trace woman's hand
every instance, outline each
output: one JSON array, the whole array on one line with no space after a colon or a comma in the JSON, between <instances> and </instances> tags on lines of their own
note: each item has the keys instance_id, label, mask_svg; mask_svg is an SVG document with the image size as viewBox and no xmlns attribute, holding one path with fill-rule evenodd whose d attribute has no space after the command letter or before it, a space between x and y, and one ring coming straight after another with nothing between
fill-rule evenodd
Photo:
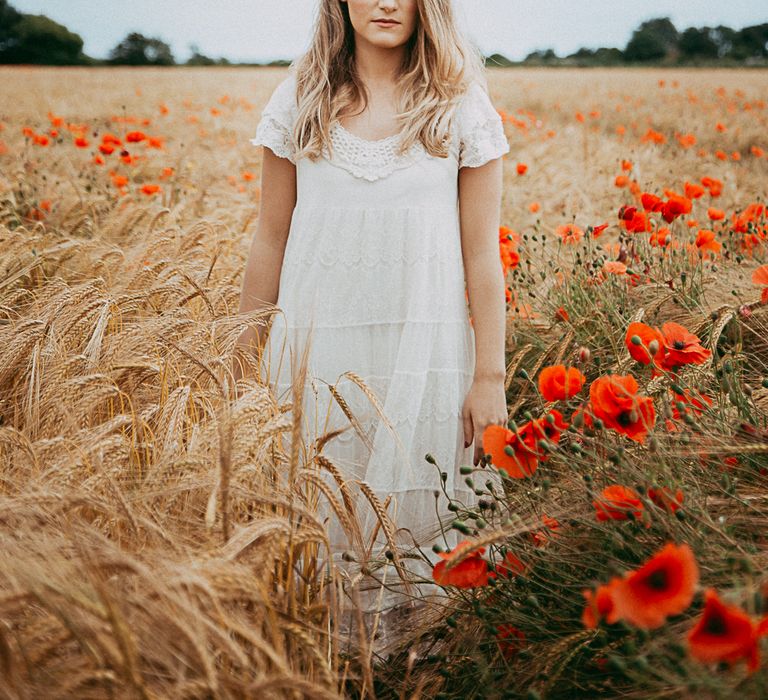
<instances>
[{"instance_id":1,"label":"woman's hand","mask_svg":"<svg viewBox=\"0 0 768 700\"><path fill-rule=\"evenodd\" d=\"M500 379L482 378L475 377L471 387L465 398L462 410L462 417L464 433L465 447L469 447L474 439L475 445L473 457L473 465L477 467L483 454L482 441L482 435L488 425L500 425L506 427L508 419L504 380Z\"/></svg>"}]
</instances>

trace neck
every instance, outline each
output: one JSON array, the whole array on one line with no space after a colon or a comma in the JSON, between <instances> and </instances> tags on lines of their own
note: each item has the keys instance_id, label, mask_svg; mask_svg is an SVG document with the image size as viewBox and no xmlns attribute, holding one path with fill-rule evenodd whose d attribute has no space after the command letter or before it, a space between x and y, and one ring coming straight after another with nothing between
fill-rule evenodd
<instances>
[{"instance_id":1,"label":"neck","mask_svg":"<svg viewBox=\"0 0 768 700\"><path fill-rule=\"evenodd\" d=\"M378 47L356 37L355 46L355 64L359 76L367 84L385 84L390 85L395 83L406 52L406 46L391 48Z\"/></svg>"}]
</instances>

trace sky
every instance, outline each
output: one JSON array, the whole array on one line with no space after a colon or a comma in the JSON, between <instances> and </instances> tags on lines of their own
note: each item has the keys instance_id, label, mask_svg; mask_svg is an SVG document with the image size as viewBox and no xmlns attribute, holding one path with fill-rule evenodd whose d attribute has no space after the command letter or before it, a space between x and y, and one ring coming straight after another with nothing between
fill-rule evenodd
<instances>
[{"instance_id":1,"label":"sky","mask_svg":"<svg viewBox=\"0 0 768 700\"><path fill-rule=\"evenodd\" d=\"M46 15L83 37L85 54L102 59L131 31L161 39L170 45L177 62L185 62L191 53L190 44L196 44L200 52L213 58L225 57L234 62L264 62L276 59L293 59L309 47L317 0L110 0L10 0L10 4L21 12ZM461 26L486 55L498 52L514 60L520 60L533 50L551 48L561 57L582 48L615 47L624 48L633 31L642 21L655 17L669 16L679 31L691 26L728 25L735 29L768 21L768 2L763 0L574 0L453 0Z\"/></svg>"}]
</instances>

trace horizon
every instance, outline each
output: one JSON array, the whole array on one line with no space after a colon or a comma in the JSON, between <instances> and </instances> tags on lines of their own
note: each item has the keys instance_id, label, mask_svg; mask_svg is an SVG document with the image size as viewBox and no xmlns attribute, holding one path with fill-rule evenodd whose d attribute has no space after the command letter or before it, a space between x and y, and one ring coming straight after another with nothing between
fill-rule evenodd
<instances>
[{"instance_id":1,"label":"horizon","mask_svg":"<svg viewBox=\"0 0 768 700\"><path fill-rule=\"evenodd\" d=\"M13 7L26 14L43 14L81 36L84 42L83 52L95 59L107 59L110 50L133 31L169 44L176 61L183 62L192 54L191 46L196 45L200 53L215 59L225 58L234 63L262 63L279 60L293 60L308 47L318 0L295 0L288 4L274 0L229 0L224 7L216 8L207 0L165 0L159 3L151 0L135 0L129 6L109 0L95 7L87 0L9 0ZM458 24L487 57L497 53L517 62L533 51L552 49L561 58L582 48L624 48L634 30L644 21L657 17L669 17L679 31L689 27L725 25L737 29L768 21L768 11L757 0L735 0L725 7L713 0L705 0L694 5L680 0L648 0L641 5L627 0L593 0L588 7L575 7L566 0L551 0L543 6L535 0L454 0ZM254 18L253 27L241 19L249 14Z\"/></svg>"}]
</instances>

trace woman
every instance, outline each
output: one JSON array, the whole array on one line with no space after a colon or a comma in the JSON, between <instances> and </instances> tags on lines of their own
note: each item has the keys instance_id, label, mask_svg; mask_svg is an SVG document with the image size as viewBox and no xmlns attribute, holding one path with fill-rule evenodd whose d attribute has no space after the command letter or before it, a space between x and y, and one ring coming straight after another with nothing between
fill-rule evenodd
<instances>
[{"instance_id":1,"label":"woman","mask_svg":"<svg viewBox=\"0 0 768 700\"><path fill-rule=\"evenodd\" d=\"M251 143L263 146L261 210L246 269L240 311L275 303L285 314L274 321L265 345L262 329L245 331L239 343L265 347L266 367L279 394L291 385L291 368L307 348L309 376L303 411L309 437L351 425L329 385L359 420L358 425L327 442L321 450L351 482L364 480L382 502L389 498L401 541L430 546L438 532L435 492L442 482L435 461L449 496L468 503L474 496L459 474L460 465L480 462L483 430L490 424L506 425L504 334L505 295L498 243L503 155L509 151L502 123L486 92L481 58L456 29L450 0L320 0L313 43L271 95ZM377 526L374 511L362 500L357 509L365 537ZM331 539L336 556L353 546L331 523ZM379 402L381 413L346 371L360 376ZM439 511L448 515L442 498Z\"/></svg>"}]
</instances>

